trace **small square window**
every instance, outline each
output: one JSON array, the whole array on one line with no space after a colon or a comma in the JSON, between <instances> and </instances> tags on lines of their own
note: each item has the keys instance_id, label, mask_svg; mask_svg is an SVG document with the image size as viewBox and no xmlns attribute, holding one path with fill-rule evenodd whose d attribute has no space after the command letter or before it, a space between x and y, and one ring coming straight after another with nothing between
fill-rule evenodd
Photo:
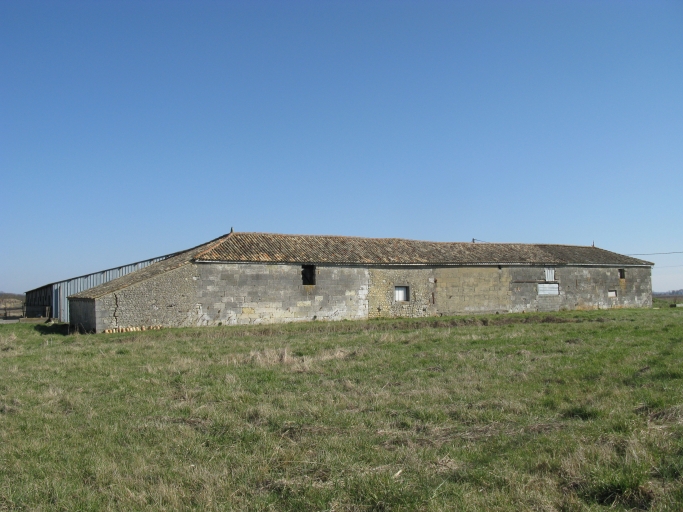
<instances>
[{"instance_id":1,"label":"small square window","mask_svg":"<svg viewBox=\"0 0 683 512\"><path fill-rule=\"evenodd\" d=\"M608 290L608 297L611 298L616 298L617 296L617 291L615 290Z\"/></svg>"},{"instance_id":2,"label":"small square window","mask_svg":"<svg viewBox=\"0 0 683 512\"><path fill-rule=\"evenodd\" d=\"M625 279L626 276L625 269L618 269L619 277L621 279Z\"/></svg>"},{"instance_id":3,"label":"small square window","mask_svg":"<svg viewBox=\"0 0 683 512\"><path fill-rule=\"evenodd\" d=\"M555 269L553 268L546 268L545 271L545 281L551 281L549 282L555 281Z\"/></svg>"},{"instance_id":4,"label":"small square window","mask_svg":"<svg viewBox=\"0 0 683 512\"><path fill-rule=\"evenodd\" d=\"M407 286L396 286L395 289L395 301L398 302L405 302L409 301L409 287Z\"/></svg>"},{"instance_id":5,"label":"small square window","mask_svg":"<svg viewBox=\"0 0 683 512\"><path fill-rule=\"evenodd\" d=\"M316 269L315 265L302 265L302 285L316 285Z\"/></svg>"}]
</instances>

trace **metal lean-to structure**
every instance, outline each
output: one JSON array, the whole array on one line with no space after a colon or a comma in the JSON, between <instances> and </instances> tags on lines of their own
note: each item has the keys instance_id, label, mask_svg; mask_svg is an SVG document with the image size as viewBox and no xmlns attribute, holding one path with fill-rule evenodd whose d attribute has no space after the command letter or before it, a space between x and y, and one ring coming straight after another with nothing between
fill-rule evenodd
<instances>
[{"instance_id":1,"label":"metal lean-to structure","mask_svg":"<svg viewBox=\"0 0 683 512\"><path fill-rule=\"evenodd\" d=\"M152 264L167 259L174 254L170 254L117 267L85 275L48 284L26 292L25 304L27 317L50 317L62 322L69 322L69 309L67 297L76 293L81 292L100 285L144 268Z\"/></svg>"}]
</instances>

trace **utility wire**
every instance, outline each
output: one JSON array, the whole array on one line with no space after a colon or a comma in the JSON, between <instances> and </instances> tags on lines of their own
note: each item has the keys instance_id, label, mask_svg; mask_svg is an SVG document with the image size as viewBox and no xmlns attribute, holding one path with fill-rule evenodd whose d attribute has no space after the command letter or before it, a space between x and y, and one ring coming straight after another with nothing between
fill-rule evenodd
<instances>
[{"instance_id":1,"label":"utility wire","mask_svg":"<svg viewBox=\"0 0 683 512\"><path fill-rule=\"evenodd\" d=\"M626 255L629 256L633 256L640 255L638 256L645 255L658 255L677 254L683 254L683 251L675 251L673 252L668 252L648 253L628 254Z\"/></svg>"},{"instance_id":2,"label":"utility wire","mask_svg":"<svg viewBox=\"0 0 683 512\"><path fill-rule=\"evenodd\" d=\"M671 266L655 266L654 269L656 270L666 268L670 268L683 267L683 265L675 265Z\"/></svg>"},{"instance_id":3,"label":"utility wire","mask_svg":"<svg viewBox=\"0 0 683 512\"><path fill-rule=\"evenodd\" d=\"M625 254L628 256L635 256L654 255L658 255L679 254L683 254L683 251L676 251L672 252L665 252L649 253L645 253ZM483 243L491 243L489 242L473 238L472 243L478 242ZM658 267L661 268L665 268L663 267Z\"/></svg>"}]
</instances>

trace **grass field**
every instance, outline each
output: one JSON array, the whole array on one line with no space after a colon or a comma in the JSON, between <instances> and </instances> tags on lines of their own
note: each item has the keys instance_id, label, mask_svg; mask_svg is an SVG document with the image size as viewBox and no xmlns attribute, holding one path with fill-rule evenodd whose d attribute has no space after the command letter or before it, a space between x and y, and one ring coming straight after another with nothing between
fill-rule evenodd
<instances>
[{"instance_id":1,"label":"grass field","mask_svg":"<svg viewBox=\"0 0 683 512\"><path fill-rule=\"evenodd\" d=\"M653 297L653 308L662 307L672 307L672 304L676 304L683 303L683 296L661 296L657 297Z\"/></svg>"},{"instance_id":2,"label":"grass field","mask_svg":"<svg viewBox=\"0 0 683 512\"><path fill-rule=\"evenodd\" d=\"M267 326L182 329L103 335L67 335L62 325L0 325L0 510L487 510L683 510L683 308L657 310L627 310Z\"/></svg>"}]
</instances>

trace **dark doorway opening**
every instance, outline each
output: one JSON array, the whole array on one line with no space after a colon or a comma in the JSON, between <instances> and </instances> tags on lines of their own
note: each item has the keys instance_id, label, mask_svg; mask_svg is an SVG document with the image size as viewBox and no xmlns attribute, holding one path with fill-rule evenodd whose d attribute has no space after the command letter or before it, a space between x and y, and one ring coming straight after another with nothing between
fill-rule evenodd
<instances>
[{"instance_id":1,"label":"dark doorway opening","mask_svg":"<svg viewBox=\"0 0 683 512\"><path fill-rule=\"evenodd\" d=\"M315 265L302 265L302 285L316 285L316 269Z\"/></svg>"}]
</instances>

